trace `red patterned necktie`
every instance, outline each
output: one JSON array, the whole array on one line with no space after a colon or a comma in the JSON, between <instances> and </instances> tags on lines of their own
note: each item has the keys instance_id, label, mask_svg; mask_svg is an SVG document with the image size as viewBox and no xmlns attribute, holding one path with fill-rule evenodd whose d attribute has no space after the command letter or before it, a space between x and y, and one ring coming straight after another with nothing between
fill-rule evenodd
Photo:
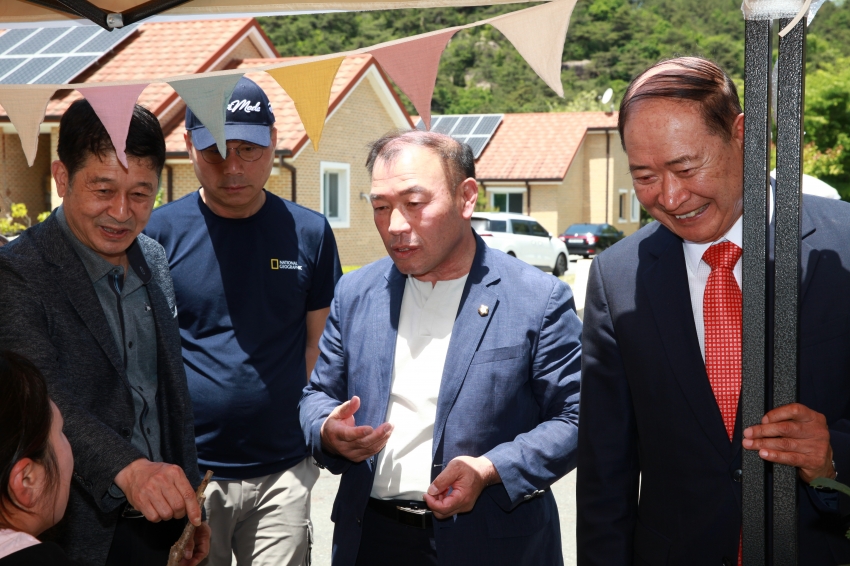
<instances>
[{"instance_id":1,"label":"red patterned necktie","mask_svg":"<svg viewBox=\"0 0 850 566\"><path fill-rule=\"evenodd\" d=\"M742 296L732 270L742 254L741 248L728 241L708 247L702 258L711 268L704 295L705 361L707 374L724 422L728 436L732 439L742 380Z\"/></svg>"},{"instance_id":2,"label":"red patterned necktie","mask_svg":"<svg viewBox=\"0 0 850 566\"><path fill-rule=\"evenodd\" d=\"M733 434L742 380L742 295L734 276L733 270L742 253L742 249L729 240L709 247L703 255L703 259L711 268L704 294L705 362L707 375L719 407L727 433L731 441ZM737 565L742 566L742 542L739 538Z\"/></svg>"}]
</instances>

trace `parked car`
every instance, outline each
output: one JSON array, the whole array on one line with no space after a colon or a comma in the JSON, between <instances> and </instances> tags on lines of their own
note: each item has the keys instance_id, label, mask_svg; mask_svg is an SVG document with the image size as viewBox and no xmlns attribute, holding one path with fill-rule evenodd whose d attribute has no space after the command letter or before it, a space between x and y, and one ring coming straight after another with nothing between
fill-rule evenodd
<instances>
[{"instance_id":1,"label":"parked car","mask_svg":"<svg viewBox=\"0 0 850 566\"><path fill-rule=\"evenodd\" d=\"M488 245L546 271L550 271L556 276L562 275L568 270L567 249L564 243L552 235L532 217L510 213L473 213L472 226Z\"/></svg>"},{"instance_id":2,"label":"parked car","mask_svg":"<svg viewBox=\"0 0 850 566\"><path fill-rule=\"evenodd\" d=\"M609 224L573 224L558 238L566 244L569 254L581 255L587 258L591 255L596 254L624 238L624 233Z\"/></svg>"}]
</instances>

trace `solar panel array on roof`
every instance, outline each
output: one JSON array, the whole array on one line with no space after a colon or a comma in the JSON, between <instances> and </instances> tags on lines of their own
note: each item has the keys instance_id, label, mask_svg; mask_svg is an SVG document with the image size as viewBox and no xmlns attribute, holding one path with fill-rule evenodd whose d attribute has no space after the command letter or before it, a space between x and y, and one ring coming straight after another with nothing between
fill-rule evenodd
<instances>
[{"instance_id":1,"label":"solar panel array on roof","mask_svg":"<svg viewBox=\"0 0 850 566\"><path fill-rule=\"evenodd\" d=\"M473 149L474 158L478 159L489 142L502 120L503 114L493 114L489 115L452 115L432 116L431 123L431 131L449 135L458 141L469 145ZM420 130L425 130L424 123L421 119L415 127Z\"/></svg>"},{"instance_id":2,"label":"solar panel array on roof","mask_svg":"<svg viewBox=\"0 0 850 566\"><path fill-rule=\"evenodd\" d=\"M93 64L105 54L116 47L134 32L138 26L132 26L116 29L110 32L97 26L76 26L22 29L10 29L0 36L0 84L63 84L69 82Z\"/></svg>"}]
</instances>

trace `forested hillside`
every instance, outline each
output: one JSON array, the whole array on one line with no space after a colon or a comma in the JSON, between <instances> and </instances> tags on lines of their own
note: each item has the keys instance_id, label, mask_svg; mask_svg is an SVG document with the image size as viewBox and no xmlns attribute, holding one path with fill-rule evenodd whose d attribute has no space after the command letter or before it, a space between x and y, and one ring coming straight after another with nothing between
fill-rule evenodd
<instances>
[{"instance_id":1,"label":"forested hillside","mask_svg":"<svg viewBox=\"0 0 850 566\"><path fill-rule=\"evenodd\" d=\"M537 77L512 46L498 31L488 25L462 31L455 35L443 55L432 104L433 113L536 112L603 109L597 98L607 87L613 87L617 104L630 78L658 59L681 54L699 54L715 59L743 86L744 23L740 9L740 0L579 0L574 11L564 49L562 78L566 96L561 100ZM850 113L850 3L826 2L809 30L806 135L807 142L806 171L832 183L850 196L850 150ZM471 22L527 7L531 4L508 4L474 8L385 11L263 18L260 22L283 56L318 55L372 45L384 41Z\"/></svg>"}]
</instances>

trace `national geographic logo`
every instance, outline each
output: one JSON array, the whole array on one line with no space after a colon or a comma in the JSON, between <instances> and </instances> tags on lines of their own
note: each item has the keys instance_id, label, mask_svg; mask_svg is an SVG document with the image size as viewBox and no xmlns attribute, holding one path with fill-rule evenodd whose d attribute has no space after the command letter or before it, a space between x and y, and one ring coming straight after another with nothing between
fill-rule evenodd
<instances>
[{"instance_id":1,"label":"national geographic logo","mask_svg":"<svg viewBox=\"0 0 850 566\"><path fill-rule=\"evenodd\" d=\"M275 259L271 259L271 270L302 270L302 266L297 264L297 262L292 261Z\"/></svg>"}]
</instances>

